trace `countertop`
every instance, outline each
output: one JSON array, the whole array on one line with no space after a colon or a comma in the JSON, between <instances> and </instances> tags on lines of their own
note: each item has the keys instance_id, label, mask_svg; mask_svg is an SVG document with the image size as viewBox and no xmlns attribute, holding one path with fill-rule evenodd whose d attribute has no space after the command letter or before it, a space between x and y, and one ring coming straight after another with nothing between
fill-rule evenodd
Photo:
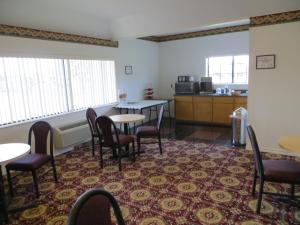
<instances>
[{"instance_id":1,"label":"countertop","mask_svg":"<svg viewBox=\"0 0 300 225\"><path fill-rule=\"evenodd\" d=\"M209 93L199 93L197 94L174 94L174 96L204 96L219 97L248 97L248 94L246 93L238 95L225 94Z\"/></svg>"}]
</instances>

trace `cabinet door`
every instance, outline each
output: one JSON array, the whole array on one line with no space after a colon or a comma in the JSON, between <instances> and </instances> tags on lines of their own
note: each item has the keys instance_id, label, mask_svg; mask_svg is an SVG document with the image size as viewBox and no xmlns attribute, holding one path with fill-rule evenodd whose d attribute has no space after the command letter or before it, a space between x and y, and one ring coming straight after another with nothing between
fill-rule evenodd
<instances>
[{"instance_id":1,"label":"cabinet door","mask_svg":"<svg viewBox=\"0 0 300 225\"><path fill-rule=\"evenodd\" d=\"M213 122L218 123L226 124L230 124L231 123L230 114L232 114L233 110L233 104L223 103L214 103L213 106Z\"/></svg>"},{"instance_id":2,"label":"cabinet door","mask_svg":"<svg viewBox=\"0 0 300 225\"><path fill-rule=\"evenodd\" d=\"M193 104L192 102L176 101L175 100L176 117L177 120L193 120Z\"/></svg>"},{"instance_id":3,"label":"cabinet door","mask_svg":"<svg viewBox=\"0 0 300 225\"><path fill-rule=\"evenodd\" d=\"M235 97L235 101L234 110L238 109L238 108L242 107L246 109L247 109L247 97Z\"/></svg>"},{"instance_id":4,"label":"cabinet door","mask_svg":"<svg viewBox=\"0 0 300 225\"><path fill-rule=\"evenodd\" d=\"M198 102L194 102L194 120L196 121L211 122L212 120L212 103Z\"/></svg>"}]
</instances>

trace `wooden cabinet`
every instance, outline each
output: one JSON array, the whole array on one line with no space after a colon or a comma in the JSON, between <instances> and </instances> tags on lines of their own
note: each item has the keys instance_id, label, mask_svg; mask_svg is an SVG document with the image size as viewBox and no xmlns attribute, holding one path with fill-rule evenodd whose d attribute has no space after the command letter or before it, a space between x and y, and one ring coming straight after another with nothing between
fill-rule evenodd
<instances>
[{"instance_id":1,"label":"wooden cabinet","mask_svg":"<svg viewBox=\"0 0 300 225\"><path fill-rule=\"evenodd\" d=\"M242 107L246 109L247 109L247 97L235 97L234 100L234 110L239 109L237 108Z\"/></svg>"},{"instance_id":2,"label":"wooden cabinet","mask_svg":"<svg viewBox=\"0 0 300 225\"><path fill-rule=\"evenodd\" d=\"M175 111L176 119L179 120L185 120L190 121L194 120L193 113L193 97L191 96L176 96L175 99Z\"/></svg>"},{"instance_id":3,"label":"wooden cabinet","mask_svg":"<svg viewBox=\"0 0 300 225\"><path fill-rule=\"evenodd\" d=\"M247 97L243 97L227 96L226 97L220 96L175 96L175 111L177 120L188 121L192 121L210 123L229 125L231 122L230 116L234 110L240 107L247 108Z\"/></svg>"},{"instance_id":4,"label":"wooden cabinet","mask_svg":"<svg viewBox=\"0 0 300 225\"><path fill-rule=\"evenodd\" d=\"M204 122L211 122L212 120L213 105L212 104L212 97L204 97L196 96L198 97L193 97L193 101L194 119L195 121Z\"/></svg>"},{"instance_id":5,"label":"wooden cabinet","mask_svg":"<svg viewBox=\"0 0 300 225\"><path fill-rule=\"evenodd\" d=\"M231 123L230 114L232 114L234 106L234 99L231 97L214 97L213 100L213 122L218 123L225 124L229 124Z\"/></svg>"}]
</instances>

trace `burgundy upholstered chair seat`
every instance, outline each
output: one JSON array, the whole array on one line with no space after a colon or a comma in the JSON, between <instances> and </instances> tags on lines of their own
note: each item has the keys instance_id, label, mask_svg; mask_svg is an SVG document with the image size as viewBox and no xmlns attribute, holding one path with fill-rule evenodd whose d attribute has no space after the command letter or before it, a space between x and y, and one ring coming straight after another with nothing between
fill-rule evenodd
<instances>
[{"instance_id":1,"label":"burgundy upholstered chair seat","mask_svg":"<svg viewBox=\"0 0 300 225\"><path fill-rule=\"evenodd\" d=\"M130 135L119 134L118 136L119 138L119 144L125 146L123 145L127 145L134 141L134 137ZM113 139L115 144L118 144L116 135L113 135Z\"/></svg>"},{"instance_id":2,"label":"burgundy upholstered chair seat","mask_svg":"<svg viewBox=\"0 0 300 225\"><path fill-rule=\"evenodd\" d=\"M272 181L285 183L289 183L300 184L300 164L296 162L289 160L262 160L264 169L264 175L268 181Z\"/></svg>"},{"instance_id":3,"label":"burgundy upholstered chair seat","mask_svg":"<svg viewBox=\"0 0 300 225\"><path fill-rule=\"evenodd\" d=\"M159 132L159 131L156 126L140 126L142 127L138 127L136 133L136 135L141 137L142 136L153 136L158 134Z\"/></svg>"},{"instance_id":4,"label":"burgundy upholstered chair seat","mask_svg":"<svg viewBox=\"0 0 300 225\"><path fill-rule=\"evenodd\" d=\"M29 154L21 158L7 164L6 167L7 168L10 170L16 170L20 171L25 170L25 171L39 168L40 167L49 161L51 161L51 157L50 155L40 154L32 153L34 154Z\"/></svg>"}]
</instances>

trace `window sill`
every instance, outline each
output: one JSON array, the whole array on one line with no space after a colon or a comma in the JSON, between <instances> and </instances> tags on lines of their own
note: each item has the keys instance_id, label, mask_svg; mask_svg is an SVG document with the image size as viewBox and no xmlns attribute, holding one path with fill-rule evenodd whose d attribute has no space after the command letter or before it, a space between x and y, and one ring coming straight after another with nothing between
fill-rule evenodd
<instances>
[{"instance_id":1,"label":"window sill","mask_svg":"<svg viewBox=\"0 0 300 225\"><path fill-rule=\"evenodd\" d=\"M34 119L23 121L18 122L4 125L0 126L0 130L2 129L15 127L16 126L24 125L33 123L37 121L41 121L42 120L47 121L60 117L67 116L73 114L78 113L78 114L83 112L86 111L87 108L83 109L77 110L72 111L49 116L41 117ZM103 105L93 106L93 108L99 109L111 106L112 107L118 104L118 102L114 102L114 103L105 104ZM85 117L84 118L85 120Z\"/></svg>"}]
</instances>

